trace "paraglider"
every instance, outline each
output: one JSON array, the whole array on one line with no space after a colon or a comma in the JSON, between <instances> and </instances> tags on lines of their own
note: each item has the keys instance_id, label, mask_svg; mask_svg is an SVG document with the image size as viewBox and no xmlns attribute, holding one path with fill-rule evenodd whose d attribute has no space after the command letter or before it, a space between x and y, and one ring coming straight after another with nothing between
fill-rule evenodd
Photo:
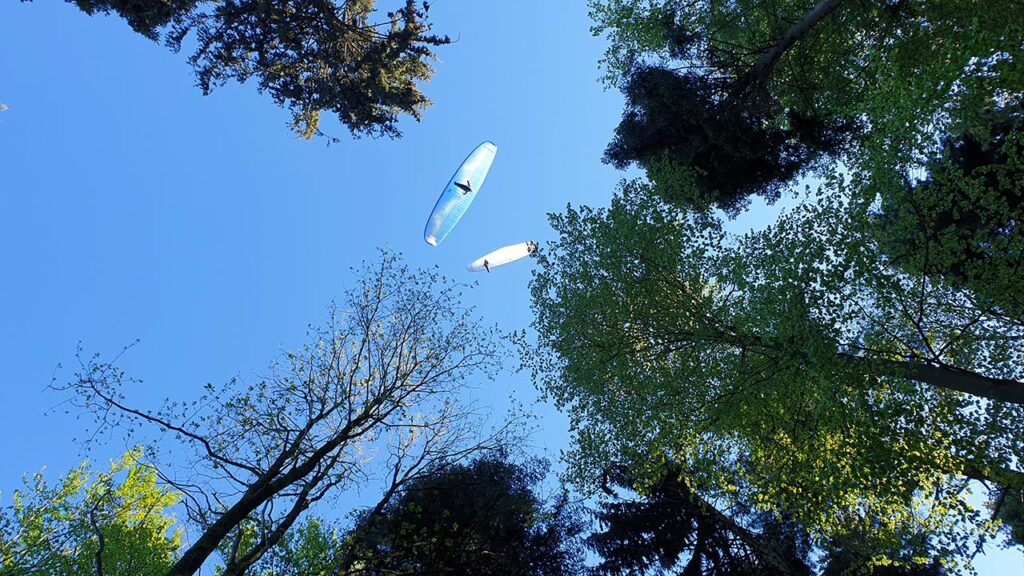
<instances>
[{"instance_id":1,"label":"paraglider","mask_svg":"<svg viewBox=\"0 0 1024 576\"><path fill-rule=\"evenodd\" d=\"M434 246L438 246L456 226L475 198L484 181L496 155L497 147L489 141L485 141L472 151L455 173L442 192L426 224L424 231L424 240ZM538 245L534 240L497 249L470 263L466 269L472 272L483 271L489 272L494 268L519 260L536 252Z\"/></svg>"},{"instance_id":2,"label":"paraglider","mask_svg":"<svg viewBox=\"0 0 1024 576\"><path fill-rule=\"evenodd\" d=\"M486 141L473 150L455 173L441 194L426 224L424 231L424 241L436 247L451 232L469 207L481 187L495 157L497 148L493 143Z\"/></svg>"},{"instance_id":3,"label":"paraglider","mask_svg":"<svg viewBox=\"0 0 1024 576\"><path fill-rule=\"evenodd\" d=\"M537 250L538 246L537 242L532 241L528 241L517 244L503 247L493 251L475 260L467 266L467 270L472 272L485 271L490 272L493 268L507 264L516 261L532 254Z\"/></svg>"}]
</instances>

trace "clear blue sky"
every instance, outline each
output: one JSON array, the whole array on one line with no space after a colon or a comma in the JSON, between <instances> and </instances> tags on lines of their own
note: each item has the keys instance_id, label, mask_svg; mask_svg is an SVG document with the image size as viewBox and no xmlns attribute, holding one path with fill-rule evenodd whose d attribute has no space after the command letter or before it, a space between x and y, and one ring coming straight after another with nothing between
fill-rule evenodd
<instances>
[{"instance_id":1,"label":"clear blue sky","mask_svg":"<svg viewBox=\"0 0 1024 576\"><path fill-rule=\"evenodd\" d=\"M0 412L0 502L5 502L24 474L45 467L56 474L82 458L74 439L85 424L59 410L43 416L60 398L45 390L59 363L73 364L76 344L108 356L136 339L142 340L120 364L146 383L129 391L134 403L154 406L162 397L192 398L203 384L259 373L281 349L301 346L306 324L323 320L326 304L352 282L348 269L386 244L404 253L412 266L438 265L456 279L481 283L467 298L487 320L508 329L526 327L530 320L527 291L531 262L518 262L489 275L467 273L465 264L493 248L530 239L550 239L546 215L572 204L606 205L621 175L599 161L621 112L621 96L601 89L597 66L604 44L590 35L585 2L436 0L430 12L436 30L459 40L440 49L437 76L424 90L436 103L419 123L405 121L403 140L352 140L332 120L324 127L346 141L333 145L296 139L286 128L287 115L249 85L229 85L204 98L196 88L185 58L136 34L117 18L89 17L62 1L0 4L0 100L11 108L0 115L0 365L4 366ZM438 249L422 241L422 227L442 187L468 152L485 139L500 148L489 178L463 222ZM530 403L536 395L526 376L510 374L481 387L481 395L501 411L510 396ZM533 449L553 456L568 445L565 419L546 406L536 407L542 417ZM1003 553L979 565L981 574L1002 574L1022 565L1020 554ZM111 457L125 447L114 441L98 458ZM771 210L749 215L751 225L768 220Z\"/></svg>"}]
</instances>

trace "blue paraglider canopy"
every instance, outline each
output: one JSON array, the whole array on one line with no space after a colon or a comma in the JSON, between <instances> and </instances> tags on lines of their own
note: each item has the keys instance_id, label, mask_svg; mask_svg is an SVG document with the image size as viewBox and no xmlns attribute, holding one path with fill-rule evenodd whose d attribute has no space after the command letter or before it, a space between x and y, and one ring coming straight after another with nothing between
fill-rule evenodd
<instances>
[{"instance_id":1,"label":"blue paraglider canopy","mask_svg":"<svg viewBox=\"0 0 1024 576\"><path fill-rule=\"evenodd\" d=\"M424 231L424 241L435 246L441 243L454 228L472 203L483 183L496 155L497 146L490 142L483 142L471 153L457 170L441 194L426 224Z\"/></svg>"}]
</instances>

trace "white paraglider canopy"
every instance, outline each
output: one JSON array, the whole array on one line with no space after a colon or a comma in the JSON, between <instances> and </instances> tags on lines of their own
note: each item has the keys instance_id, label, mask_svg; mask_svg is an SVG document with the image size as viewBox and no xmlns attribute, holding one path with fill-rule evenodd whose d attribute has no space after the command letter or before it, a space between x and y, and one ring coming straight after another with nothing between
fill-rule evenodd
<instances>
[{"instance_id":1,"label":"white paraglider canopy","mask_svg":"<svg viewBox=\"0 0 1024 576\"><path fill-rule=\"evenodd\" d=\"M537 250L538 244L534 240L503 247L493 251L473 261L467 266L467 270L472 272L485 271L490 272L493 268L507 264L523 258L532 254Z\"/></svg>"}]
</instances>

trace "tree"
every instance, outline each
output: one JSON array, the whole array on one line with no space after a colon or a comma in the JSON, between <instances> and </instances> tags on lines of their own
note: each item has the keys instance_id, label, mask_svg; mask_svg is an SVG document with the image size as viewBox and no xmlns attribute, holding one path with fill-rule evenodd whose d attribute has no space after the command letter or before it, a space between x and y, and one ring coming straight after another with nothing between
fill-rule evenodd
<instances>
[{"instance_id":1,"label":"tree","mask_svg":"<svg viewBox=\"0 0 1024 576\"><path fill-rule=\"evenodd\" d=\"M90 15L115 13L124 19L133 30L153 40L160 40L161 30L177 23L182 23L187 15L196 9L203 0L66 0L67 2L76 4L82 11Z\"/></svg>"},{"instance_id":2,"label":"tree","mask_svg":"<svg viewBox=\"0 0 1024 576\"><path fill-rule=\"evenodd\" d=\"M890 186L938 146L938 134L976 130L986 107L1019 103L1024 23L1018 1L898 0L875 2L748 0L724 3L671 0L592 0L594 34L607 34L609 41L605 62L608 82L625 90L628 108L605 158L619 167L635 162L643 166L665 200L700 210L713 205L735 213L752 193L774 200L781 187L827 158L841 158L852 169L869 172L878 187Z\"/></svg>"},{"instance_id":3,"label":"tree","mask_svg":"<svg viewBox=\"0 0 1024 576\"><path fill-rule=\"evenodd\" d=\"M172 433L181 443L180 449L161 451L156 439L147 445L160 479L181 492L189 519L199 532L168 573L173 576L194 574L219 547L224 553L224 575L242 574L278 543L308 508L331 493L354 488L379 475L383 483L383 501L425 471L496 445L505 427L480 440L481 415L457 397L467 381L482 373L490 374L500 362L492 330L484 329L460 303L456 285L432 271L411 272L396 255L385 252L377 263L366 263L359 271L359 284L347 293L344 308L331 307L330 322L311 330L311 342L272 366L268 375L248 384L235 380L217 388L207 384L206 393L193 402L167 402L157 411L134 407L124 398L131 381L115 365L94 358L84 362L73 380L55 388L71 393L70 401L95 417L97 433L113 429L134 433Z\"/></svg>"},{"instance_id":4,"label":"tree","mask_svg":"<svg viewBox=\"0 0 1024 576\"><path fill-rule=\"evenodd\" d=\"M552 222L561 235L532 285L539 349L526 358L540 387L572 412L578 447L572 459L575 479L592 484L606 461L655 454L685 466L695 492L792 515L820 544L872 533L870 555L892 559L910 543L945 562L967 562L994 523L962 499L974 479L990 487L1022 487L1020 414L1024 400L1020 317L1013 311L1018 290L1016 110L1020 109L1024 24L1018 4L909 0L889 2L706 2L599 0L591 3L596 33L609 33L608 78L627 92L627 110L605 159L624 166L635 161L645 168L651 184L629 183L608 210L572 209ZM765 231L731 236L705 211L713 206L735 214L753 193L773 200L795 177L814 168L825 183Z\"/></svg>"},{"instance_id":5,"label":"tree","mask_svg":"<svg viewBox=\"0 0 1024 576\"><path fill-rule=\"evenodd\" d=\"M721 88L702 78L658 67L643 66L633 69L623 89L628 107L603 158L621 170L635 161L643 166L665 200L703 211L714 206L734 215L744 208L748 196L758 194L773 202L778 199L783 186L805 171L823 155L836 155L854 128L853 122L825 122L794 109L784 109L763 91L720 102ZM785 127L769 121L778 116L785 116Z\"/></svg>"},{"instance_id":6,"label":"tree","mask_svg":"<svg viewBox=\"0 0 1024 576\"><path fill-rule=\"evenodd\" d=\"M711 490L729 500L792 515L819 543L850 533L874 533L879 539L875 553L898 555L910 534L928 533L929 555L950 563L969 558L978 542L991 532L991 522L962 499L971 478L1014 487L1024 486L1020 469L1024 365L1021 325L978 305L971 291L909 274L880 255L866 205L851 199L847 178L836 174L813 195L765 231L727 235L717 220L686 215L658 201L648 184L629 182L608 209L579 208L551 218L560 239L539 255L541 268L531 285L538 346L527 345L525 358L539 387L570 413L577 446L570 459L574 479L592 486L606 462L658 453L687 468L695 491Z\"/></svg>"},{"instance_id":7,"label":"tree","mask_svg":"<svg viewBox=\"0 0 1024 576\"><path fill-rule=\"evenodd\" d=\"M933 155L926 164L925 178L891 187L882 194L877 234L880 248L894 264L916 275L923 275L971 290L981 306L990 306L995 312L1024 322L1024 296L1019 288L1024 284L1024 236L1020 227L1024 219L1024 122L1019 110L997 110L992 112L983 138L970 132L946 137L942 153Z\"/></svg>"},{"instance_id":8,"label":"tree","mask_svg":"<svg viewBox=\"0 0 1024 576\"><path fill-rule=\"evenodd\" d=\"M283 537L279 543L249 569L249 573L262 575L283 576L333 575L346 576L345 567L346 531L331 523L319 518L313 517L299 523Z\"/></svg>"},{"instance_id":9,"label":"tree","mask_svg":"<svg viewBox=\"0 0 1024 576\"><path fill-rule=\"evenodd\" d=\"M871 534L849 535L814 548L803 527L788 518L735 505L728 511L721 511L691 488L683 471L669 464L653 484L639 483L630 477L629 466L619 466L609 471L608 482L622 490L602 486L608 496L595 513L601 529L587 538L587 545L603 559L594 569L595 575L664 574L719 576L766 576L770 574L819 574L826 576L857 574L876 576L942 576L946 573L938 561L872 564ZM907 559L921 547L908 541ZM921 534L911 539L921 541Z\"/></svg>"},{"instance_id":10,"label":"tree","mask_svg":"<svg viewBox=\"0 0 1024 576\"><path fill-rule=\"evenodd\" d=\"M432 78L433 48L451 43L448 37L431 34L427 16L429 3L406 0L397 8L380 17L376 0L291 0L275 2L260 0L69 0L88 14L117 13L136 31L153 40L163 40L174 52L181 49L186 37L192 34L197 45L189 60L204 95L231 80L243 83L254 77L260 92L267 92L277 105L288 109L292 115L291 128L305 139L322 133L319 122L321 112L332 112L353 135L400 137L399 118L403 113L417 119L430 102L420 91L417 84Z\"/></svg>"},{"instance_id":11,"label":"tree","mask_svg":"<svg viewBox=\"0 0 1024 576\"><path fill-rule=\"evenodd\" d=\"M472 463L446 466L409 484L397 499L382 508L363 512L348 537L348 574L386 575L403 574L439 574L470 575L474 574L566 576L581 573L583 556L578 538L583 524L565 492L547 503L537 492L545 475L546 463L535 459L521 465L510 462L504 454L475 459Z\"/></svg>"},{"instance_id":12,"label":"tree","mask_svg":"<svg viewBox=\"0 0 1024 576\"><path fill-rule=\"evenodd\" d=\"M15 490L12 504L0 510L0 575L60 576L68 574L102 576L163 576L172 565L180 543L180 531L174 528L175 521L168 510L178 502L179 495L167 488L158 486L155 472L140 461L141 450L132 450L111 465L108 472L93 473L85 462L61 478L56 485L50 487L41 473L34 475L23 490Z\"/></svg>"},{"instance_id":13,"label":"tree","mask_svg":"<svg viewBox=\"0 0 1024 576\"><path fill-rule=\"evenodd\" d=\"M667 574L719 576L749 576L775 574L811 574L808 539L784 523L776 522L770 514L762 513L752 520L757 529L744 527L694 492L679 469L670 467L650 486L637 487L626 466L609 470L608 482L622 489L638 489L643 492L640 500L623 498L608 486L603 487L613 499L602 502L595 515L602 530L587 537L587 545L603 558L594 570L595 574L614 576L626 574Z\"/></svg>"},{"instance_id":14,"label":"tree","mask_svg":"<svg viewBox=\"0 0 1024 576\"><path fill-rule=\"evenodd\" d=\"M849 538L844 542L849 548L833 547L825 558L825 564L820 576L844 576L852 574L864 574L868 576L945 576L952 574L937 560L907 564L901 563L876 563L872 562L869 554L852 545Z\"/></svg>"},{"instance_id":15,"label":"tree","mask_svg":"<svg viewBox=\"0 0 1024 576\"><path fill-rule=\"evenodd\" d=\"M1018 488L1000 487L995 491L995 497L990 501L989 505L993 512L993 516L999 519L1010 543L1014 545L1024 546L1024 490Z\"/></svg>"}]
</instances>

